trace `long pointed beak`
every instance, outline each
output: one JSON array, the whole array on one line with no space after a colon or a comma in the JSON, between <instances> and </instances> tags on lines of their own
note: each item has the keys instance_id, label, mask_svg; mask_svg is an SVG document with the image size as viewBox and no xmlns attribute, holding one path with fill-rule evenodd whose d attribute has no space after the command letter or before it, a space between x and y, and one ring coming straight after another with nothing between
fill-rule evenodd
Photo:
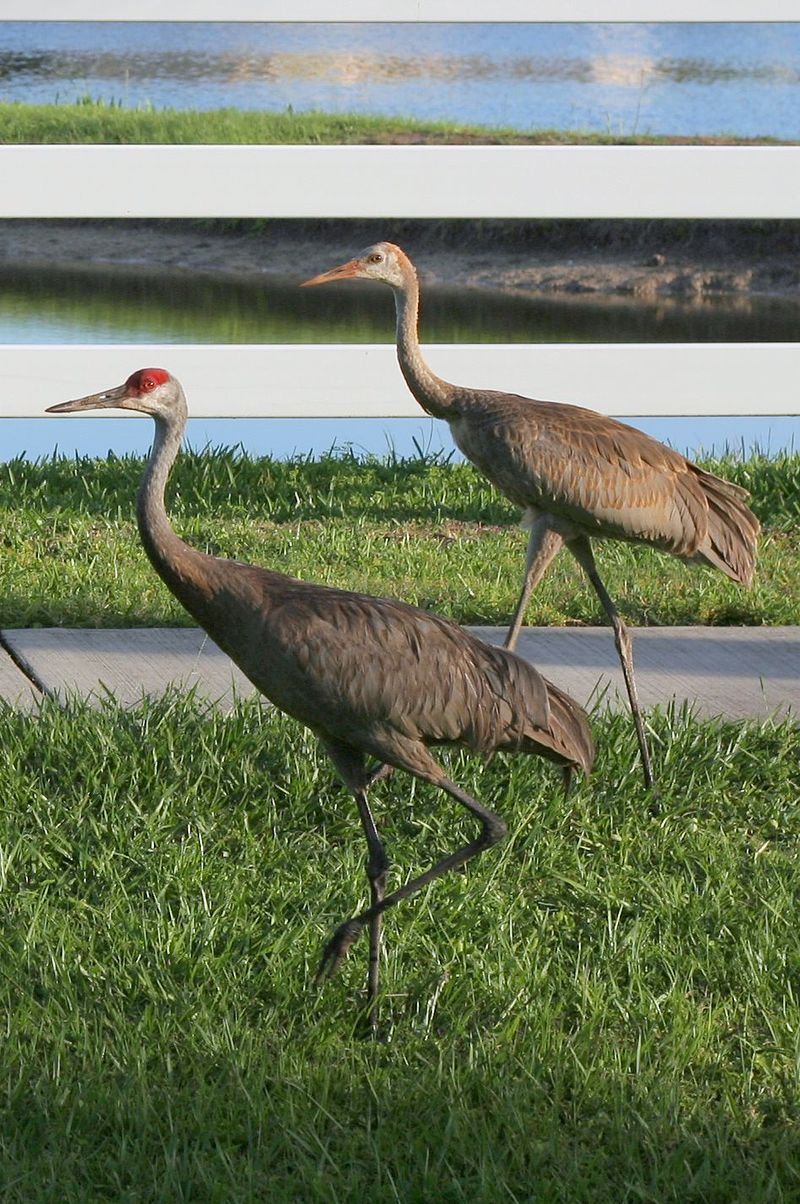
<instances>
[{"instance_id":1,"label":"long pointed beak","mask_svg":"<svg viewBox=\"0 0 800 1204\"><path fill-rule=\"evenodd\" d=\"M309 287L339 280L352 278L358 276L362 265L360 259L351 259L351 260L301 283L300 287Z\"/></svg>"},{"instance_id":2,"label":"long pointed beak","mask_svg":"<svg viewBox=\"0 0 800 1204\"><path fill-rule=\"evenodd\" d=\"M50 413L69 413L79 411L117 407L126 395L126 386L123 385L77 399L71 400L48 407L45 412Z\"/></svg>"}]
</instances>

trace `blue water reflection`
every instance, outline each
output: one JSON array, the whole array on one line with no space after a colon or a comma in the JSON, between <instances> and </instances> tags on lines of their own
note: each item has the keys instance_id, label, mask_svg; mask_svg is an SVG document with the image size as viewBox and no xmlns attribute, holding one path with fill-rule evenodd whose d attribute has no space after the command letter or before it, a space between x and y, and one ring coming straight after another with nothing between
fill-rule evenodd
<instances>
[{"instance_id":1,"label":"blue water reflection","mask_svg":"<svg viewBox=\"0 0 800 1204\"><path fill-rule=\"evenodd\" d=\"M335 449L350 450L360 455L412 457L421 452L463 459L454 447L446 424L422 416L418 418L310 420L283 419L189 420L188 439L194 448L241 445L250 455L270 455L282 459L297 456L320 456ZM107 452L145 454L151 444L152 428L150 420L67 418L4 419L0 427L0 462L22 455L34 459L54 454L105 456ZM711 418L630 418L625 421L690 455L721 453L727 450L746 454L755 448L773 454L783 450L800 450L800 419L795 417Z\"/></svg>"},{"instance_id":2,"label":"blue water reflection","mask_svg":"<svg viewBox=\"0 0 800 1204\"><path fill-rule=\"evenodd\" d=\"M800 23L427 24L145 23L0 23L0 99L41 103L89 96L139 106L209 109L230 106L246 109L346 111L516 127L682 135L730 133L750 137L800 139Z\"/></svg>"}]
</instances>

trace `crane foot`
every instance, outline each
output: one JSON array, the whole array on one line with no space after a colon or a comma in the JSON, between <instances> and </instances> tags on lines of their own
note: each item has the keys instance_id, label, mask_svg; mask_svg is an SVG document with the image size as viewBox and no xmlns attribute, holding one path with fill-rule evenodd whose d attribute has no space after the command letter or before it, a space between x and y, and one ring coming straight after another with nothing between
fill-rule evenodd
<instances>
[{"instance_id":1,"label":"crane foot","mask_svg":"<svg viewBox=\"0 0 800 1204\"><path fill-rule=\"evenodd\" d=\"M364 925L360 920L351 919L338 927L324 949L313 985L318 986L323 982L335 975L348 953L350 948L358 937Z\"/></svg>"}]
</instances>

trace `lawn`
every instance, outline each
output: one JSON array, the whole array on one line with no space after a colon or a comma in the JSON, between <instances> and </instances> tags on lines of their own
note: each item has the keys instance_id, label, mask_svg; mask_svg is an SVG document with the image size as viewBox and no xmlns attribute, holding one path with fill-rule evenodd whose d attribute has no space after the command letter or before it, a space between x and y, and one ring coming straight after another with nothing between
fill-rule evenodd
<instances>
[{"instance_id":1,"label":"lawn","mask_svg":"<svg viewBox=\"0 0 800 1204\"><path fill-rule=\"evenodd\" d=\"M793 721L725 724L654 711L648 725L660 775L657 801L644 790L633 728L627 715L596 717L596 772L565 801L557 772L533 758L497 756L488 763L444 752L450 775L509 822L508 840L387 915L380 1038L365 1038L361 1011L368 944L362 935L339 976L316 993L311 986L318 957L334 927L366 904L365 847L355 807L306 730L252 701L224 716L178 694L131 710L45 703L36 718L0 706L0 1008L0 1180L4 1204L355 1201L596 1204L638 1202L777 1204L800 1199L800 928L800 730ZM347 456L284 463L223 450L183 456L175 468L170 501L177 527L199 545L315 578L413 598L459 617L504 622L516 596L525 542L514 513L469 466L428 459L366 461ZM5 626L35 622L85 625L184 621L143 557L131 518L142 461L110 455L106 460L13 461L0 467L0 586ZM625 611L638 622L798 622L800 457L715 463L716 469L748 486L766 531L758 586L749 596L711 572L617 545L600 548L600 563ZM398 773L371 793L397 885L473 835L474 825L447 797ZM533 621L598 621L594 600L564 561L533 605Z\"/></svg>"},{"instance_id":2,"label":"lawn","mask_svg":"<svg viewBox=\"0 0 800 1204\"><path fill-rule=\"evenodd\" d=\"M504 624L513 610L521 582L526 537L515 510L470 466L422 457L379 461L346 456L284 462L223 450L182 456L173 474L169 502L177 528L195 545L213 553L271 566L306 579L402 598L464 622ZM0 591L4 626L137 626L178 625L191 622L150 568L135 532L134 501L143 461L110 455L104 460L58 458L34 464L20 459L0 466ZM752 489L754 506L765 527L756 586L749 594L713 570L689 566L650 550L614 544L598 545L598 565L626 617L634 624L788 624L800 622L800 455L714 462L711 467ZM567 554L562 553L533 600L528 621L547 624L604 622L600 605Z\"/></svg>"},{"instance_id":3,"label":"lawn","mask_svg":"<svg viewBox=\"0 0 800 1204\"><path fill-rule=\"evenodd\" d=\"M363 936L339 976L317 994L310 988L316 960L333 926L365 903L364 846L354 806L307 734L289 720L250 703L228 717L203 713L190 698L173 698L132 711L45 708L38 720L0 709L0 975L2 1006L0 1162L7 1204L53 1201L362 1201L609 1201L790 1201L800 1196L800 1119L798 1115L800 735L795 724L718 725L669 714L653 717L662 793L656 810L642 787L633 731L627 716L599 720L596 774L564 801L555 772L538 761L497 756L488 766L460 755L448 756L453 777L507 817L509 840L389 914L380 1040L365 1039L358 1020L367 958ZM472 825L445 797L398 774L372 793L397 883L467 837Z\"/></svg>"}]
</instances>

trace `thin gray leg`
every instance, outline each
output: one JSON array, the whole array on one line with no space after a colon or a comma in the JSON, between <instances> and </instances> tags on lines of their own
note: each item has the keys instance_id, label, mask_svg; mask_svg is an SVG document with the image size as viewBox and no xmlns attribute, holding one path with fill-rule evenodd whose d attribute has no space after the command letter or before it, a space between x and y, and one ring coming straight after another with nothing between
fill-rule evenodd
<instances>
[{"instance_id":1,"label":"thin gray leg","mask_svg":"<svg viewBox=\"0 0 800 1204\"><path fill-rule=\"evenodd\" d=\"M439 861L433 867L373 904L363 912L338 927L323 952L316 979L319 982L334 975L366 923L372 924L373 919L448 871L457 868L504 837L507 830L505 821L444 777L428 778L443 789L471 812L481 822L481 832L475 839Z\"/></svg>"},{"instance_id":2,"label":"thin gray leg","mask_svg":"<svg viewBox=\"0 0 800 1204\"><path fill-rule=\"evenodd\" d=\"M376 828L367 797L367 790L370 785L389 776L394 768L387 764L380 764L370 772L366 768L363 754L351 746L324 740L323 745L356 801L368 848L366 871L370 886L371 909L375 908L384 898L389 862ZM377 998L378 994L382 935L382 913L379 909L370 920L370 944L367 995L369 1025L374 1032L378 1019Z\"/></svg>"},{"instance_id":3,"label":"thin gray leg","mask_svg":"<svg viewBox=\"0 0 800 1204\"><path fill-rule=\"evenodd\" d=\"M505 647L511 651L515 647L528 605L532 593L545 574L553 559L563 545L563 537L549 527L547 516L543 515L535 519L530 531L526 559L525 572L522 589L505 641Z\"/></svg>"},{"instance_id":4,"label":"thin gray leg","mask_svg":"<svg viewBox=\"0 0 800 1204\"><path fill-rule=\"evenodd\" d=\"M382 927L382 910L374 910L384 899L389 862L376 828L365 789L354 793L368 847L366 870L370 885L371 901L370 911L375 911L370 920L369 962L367 995L369 1025L374 1030L377 1026L378 1015L377 1004L379 981Z\"/></svg>"},{"instance_id":5,"label":"thin gray leg","mask_svg":"<svg viewBox=\"0 0 800 1204\"><path fill-rule=\"evenodd\" d=\"M582 538L569 541L568 546L586 573L613 627L616 646L623 673L641 754L645 783L647 789L656 785L636 687L633 664L632 639L604 585L599 575L588 539Z\"/></svg>"}]
</instances>

